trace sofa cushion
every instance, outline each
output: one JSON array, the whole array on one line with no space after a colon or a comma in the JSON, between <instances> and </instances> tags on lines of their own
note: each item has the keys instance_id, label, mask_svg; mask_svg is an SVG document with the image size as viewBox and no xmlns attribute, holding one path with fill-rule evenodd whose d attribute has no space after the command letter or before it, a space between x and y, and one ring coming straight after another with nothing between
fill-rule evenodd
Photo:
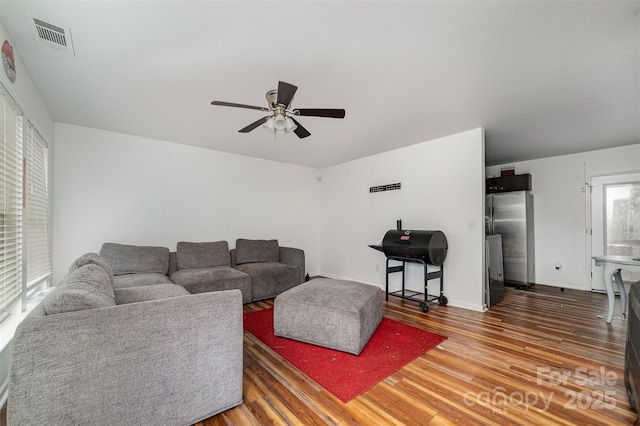
<instances>
[{"instance_id":1,"label":"sofa cushion","mask_svg":"<svg viewBox=\"0 0 640 426\"><path fill-rule=\"evenodd\" d=\"M87 264L69 273L42 302L46 315L77 311L87 309L115 306L115 297L110 278L106 271L101 267L95 264Z\"/></svg>"},{"instance_id":2,"label":"sofa cushion","mask_svg":"<svg viewBox=\"0 0 640 426\"><path fill-rule=\"evenodd\" d=\"M148 286L152 286L160 284L172 284L172 282L167 275L156 273L140 273L138 274L132 274L116 275L114 278L114 289L130 287Z\"/></svg>"},{"instance_id":3,"label":"sofa cushion","mask_svg":"<svg viewBox=\"0 0 640 426\"><path fill-rule=\"evenodd\" d=\"M112 268L109 264L103 257L96 253L86 253L78 258L71 264L69 268L69 273L85 265L90 264L95 264L103 268L110 278L111 283L113 286L113 278L114 276Z\"/></svg>"},{"instance_id":4,"label":"sofa cushion","mask_svg":"<svg viewBox=\"0 0 640 426\"><path fill-rule=\"evenodd\" d=\"M181 296L190 294L186 289L179 285L173 284L159 284L152 286L146 286L122 288L118 288L114 290L115 294L115 300L117 305L141 302L152 300Z\"/></svg>"},{"instance_id":5,"label":"sofa cushion","mask_svg":"<svg viewBox=\"0 0 640 426\"><path fill-rule=\"evenodd\" d=\"M173 282L182 286L192 294L235 289L239 289L242 293L243 303L249 303L252 299L252 281L250 276L236 269L226 266L215 266L217 267L205 268L183 269L173 273L170 277Z\"/></svg>"},{"instance_id":6,"label":"sofa cushion","mask_svg":"<svg viewBox=\"0 0 640 426\"><path fill-rule=\"evenodd\" d=\"M104 243L100 251L100 255L107 261L112 268L114 275L145 273L158 273L166 275L169 269L169 249L164 247L146 246L137 246L112 243Z\"/></svg>"},{"instance_id":7,"label":"sofa cushion","mask_svg":"<svg viewBox=\"0 0 640 426\"><path fill-rule=\"evenodd\" d=\"M220 241L216 242L202 242L198 243L192 242L178 242L176 254L178 270L185 269L206 268L220 266L229 266L230 262L229 247L227 241Z\"/></svg>"},{"instance_id":8,"label":"sofa cushion","mask_svg":"<svg viewBox=\"0 0 640 426\"><path fill-rule=\"evenodd\" d=\"M258 263L251 263L238 265L237 269L251 276L251 283L252 301L260 300L275 297L285 291L302 283L302 280L300 268L296 266L292 266L277 262L262 262Z\"/></svg>"},{"instance_id":9,"label":"sofa cushion","mask_svg":"<svg viewBox=\"0 0 640 426\"><path fill-rule=\"evenodd\" d=\"M279 262L279 245L277 240L260 240L236 239L235 260L236 265L247 263L272 262Z\"/></svg>"}]
</instances>

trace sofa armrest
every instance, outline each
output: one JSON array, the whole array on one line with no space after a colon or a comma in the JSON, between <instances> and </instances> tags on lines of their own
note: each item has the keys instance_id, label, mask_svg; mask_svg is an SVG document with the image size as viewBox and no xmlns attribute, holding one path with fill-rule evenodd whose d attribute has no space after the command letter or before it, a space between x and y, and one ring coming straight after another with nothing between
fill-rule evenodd
<instances>
[{"instance_id":1,"label":"sofa armrest","mask_svg":"<svg viewBox=\"0 0 640 426\"><path fill-rule=\"evenodd\" d=\"M189 425L242 403L243 343L242 297L239 289L154 300L138 303L45 316L36 308L19 326L13 339L11 367L9 383L8 424L43 424L52 425L75 424L164 424Z\"/></svg>"},{"instance_id":2,"label":"sofa armrest","mask_svg":"<svg viewBox=\"0 0 640 426\"><path fill-rule=\"evenodd\" d=\"M280 258L280 262L288 265L295 266L299 267L301 271L301 283L305 281L305 254L302 249L287 247L280 247L279 250Z\"/></svg>"}]
</instances>

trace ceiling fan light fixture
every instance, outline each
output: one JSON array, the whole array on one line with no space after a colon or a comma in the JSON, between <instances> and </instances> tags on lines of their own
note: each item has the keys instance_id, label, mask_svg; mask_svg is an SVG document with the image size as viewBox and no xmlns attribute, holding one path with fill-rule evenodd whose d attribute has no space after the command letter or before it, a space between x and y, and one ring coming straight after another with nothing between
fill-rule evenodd
<instances>
[{"instance_id":1,"label":"ceiling fan light fixture","mask_svg":"<svg viewBox=\"0 0 640 426\"><path fill-rule=\"evenodd\" d=\"M266 130L272 133L276 132L275 131L274 126L274 117L270 117L263 125L262 127Z\"/></svg>"},{"instance_id":2,"label":"ceiling fan light fixture","mask_svg":"<svg viewBox=\"0 0 640 426\"><path fill-rule=\"evenodd\" d=\"M273 126L276 131L278 134L282 134L286 133L287 124L286 119L284 115L280 113L279 113L275 115L273 122Z\"/></svg>"},{"instance_id":3,"label":"ceiling fan light fixture","mask_svg":"<svg viewBox=\"0 0 640 426\"><path fill-rule=\"evenodd\" d=\"M271 133L274 133L278 135L284 135L292 132L296 130L297 126L291 118L279 113L274 116L267 119L267 120L262 126L263 128Z\"/></svg>"},{"instance_id":4,"label":"ceiling fan light fixture","mask_svg":"<svg viewBox=\"0 0 640 426\"><path fill-rule=\"evenodd\" d=\"M289 133L295 131L297 128L298 127L290 117L286 117L286 132Z\"/></svg>"}]
</instances>

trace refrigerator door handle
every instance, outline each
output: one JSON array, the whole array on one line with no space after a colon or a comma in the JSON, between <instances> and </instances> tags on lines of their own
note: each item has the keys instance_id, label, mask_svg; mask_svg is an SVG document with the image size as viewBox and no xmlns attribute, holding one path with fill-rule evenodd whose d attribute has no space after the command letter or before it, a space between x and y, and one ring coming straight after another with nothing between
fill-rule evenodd
<instances>
[{"instance_id":1,"label":"refrigerator door handle","mask_svg":"<svg viewBox=\"0 0 640 426\"><path fill-rule=\"evenodd\" d=\"M490 226L491 234L494 235L495 235L495 219L494 212L494 208L492 205L490 213L491 214L490 219Z\"/></svg>"}]
</instances>

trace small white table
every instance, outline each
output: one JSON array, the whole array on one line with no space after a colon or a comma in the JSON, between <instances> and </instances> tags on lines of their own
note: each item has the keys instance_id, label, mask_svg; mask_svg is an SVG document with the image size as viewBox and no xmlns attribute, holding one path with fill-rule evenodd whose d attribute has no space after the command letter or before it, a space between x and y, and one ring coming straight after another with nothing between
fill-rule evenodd
<instances>
[{"instance_id":1,"label":"small white table","mask_svg":"<svg viewBox=\"0 0 640 426\"><path fill-rule=\"evenodd\" d=\"M634 256L627 256L610 255L606 256L592 256L596 266L603 266L603 279L607 294L608 300L608 312L606 322L610 323L612 319L614 310L615 296L612 281L614 278L619 290L623 313L623 318L626 317L627 310L626 295L626 291L620 274L621 268L633 272L640 272L640 260L634 260Z\"/></svg>"}]
</instances>

